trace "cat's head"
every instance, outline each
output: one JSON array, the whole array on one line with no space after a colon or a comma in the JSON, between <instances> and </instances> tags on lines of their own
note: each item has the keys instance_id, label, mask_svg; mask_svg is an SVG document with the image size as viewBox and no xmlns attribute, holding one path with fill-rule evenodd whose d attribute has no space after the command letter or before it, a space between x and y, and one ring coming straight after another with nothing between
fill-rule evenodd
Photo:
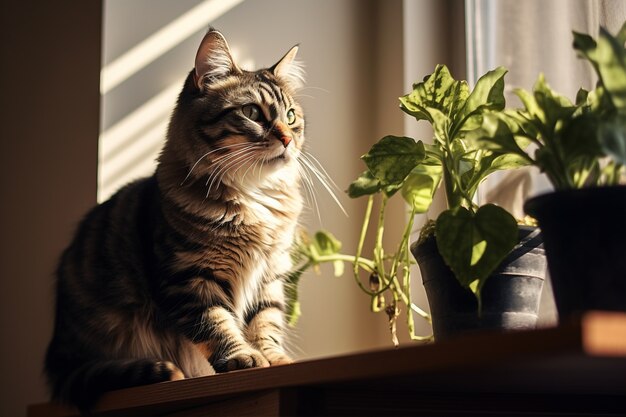
<instances>
[{"instance_id":1,"label":"cat's head","mask_svg":"<svg viewBox=\"0 0 626 417\"><path fill-rule=\"evenodd\" d=\"M234 61L226 40L219 31L211 30L205 36L198 49L194 68L189 75L180 96L170 124L167 144L160 158L162 163L168 159L182 165L178 174L185 183L205 181L208 192L222 184L234 187L249 187L287 176L298 177L297 161L304 143L304 114L294 95L303 82L303 70L294 59L299 48L295 45L273 66L255 71L241 70Z\"/></svg>"}]
</instances>

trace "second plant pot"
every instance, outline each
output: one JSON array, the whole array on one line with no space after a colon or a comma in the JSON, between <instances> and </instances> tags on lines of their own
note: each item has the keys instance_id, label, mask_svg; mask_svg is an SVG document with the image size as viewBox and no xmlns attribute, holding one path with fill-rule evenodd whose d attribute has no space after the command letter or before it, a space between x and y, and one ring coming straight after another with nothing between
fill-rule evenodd
<instances>
[{"instance_id":1,"label":"second plant pot","mask_svg":"<svg viewBox=\"0 0 626 417\"><path fill-rule=\"evenodd\" d=\"M508 331L515 330L535 329L541 294L545 277L546 263L542 241L537 229L532 227L520 226L519 232L520 242L485 283L482 292L482 310L479 314L476 297L459 283L439 253L435 238L431 237L422 242L413 244L411 250L419 265L431 312L435 340L444 340L462 333L487 329Z\"/></svg>"},{"instance_id":2,"label":"second plant pot","mask_svg":"<svg viewBox=\"0 0 626 417\"><path fill-rule=\"evenodd\" d=\"M525 205L525 211L538 220L545 242L546 252L557 308L561 319L590 310L626 311L626 185L612 187L598 187L551 192L528 200Z\"/></svg>"}]
</instances>

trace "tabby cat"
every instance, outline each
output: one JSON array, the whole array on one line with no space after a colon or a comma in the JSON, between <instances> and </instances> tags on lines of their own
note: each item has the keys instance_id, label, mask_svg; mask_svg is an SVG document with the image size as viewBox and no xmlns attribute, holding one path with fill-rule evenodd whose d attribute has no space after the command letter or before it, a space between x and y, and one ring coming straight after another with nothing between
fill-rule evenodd
<instances>
[{"instance_id":1,"label":"tabby cat","mask_svg":"<svg viewBox=\"0 0 626 417\"><path fill-rule=\"evenodd\" d=\"M302 206L300 164L304 139L304 112L293 96L303 83L302 70L295 60L298 47L294 47L273 67L252 72L240 69L234 62L226 41L219 32L211 29L200 43L194 67L186 79L170 121L166 140L154 176L128 184L106 202L95 207L83 220L71 245L65 251L58 266L55 332L48 349L45 366L54 399L89 408L105 391L152 383L207 375L218 372L291 363L284 346L283 278L291 266L290 251Z\"/></svg>"}]
</instances>

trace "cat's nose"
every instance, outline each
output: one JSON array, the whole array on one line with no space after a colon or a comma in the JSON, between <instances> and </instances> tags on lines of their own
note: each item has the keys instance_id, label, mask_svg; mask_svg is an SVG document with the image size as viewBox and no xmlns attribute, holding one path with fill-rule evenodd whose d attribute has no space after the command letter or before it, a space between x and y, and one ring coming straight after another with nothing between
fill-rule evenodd
<instances>
[{"instance_id":1,"label":"cat's nose","mask_svg":"<svg viewBox=\"0 0 626 417\"><path fill-rule=\"evenodd\" d=\"M292 138L290 134L289 129L283 122L277 121L272 129L272 133L283 145L286 148L292 140Z\"/></svg>"}]
</instances>

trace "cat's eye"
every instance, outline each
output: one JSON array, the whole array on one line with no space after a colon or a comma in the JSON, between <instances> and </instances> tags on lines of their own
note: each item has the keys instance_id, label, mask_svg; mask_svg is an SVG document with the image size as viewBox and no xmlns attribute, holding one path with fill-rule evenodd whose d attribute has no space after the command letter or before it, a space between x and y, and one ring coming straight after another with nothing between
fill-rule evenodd
<instances>
[{"instance_id":1,"label":"cat's eye","mask_svg":"<svg viewBox=\"0 0 626 417\"><path fill-rule=\"evenodd\" d=\"M296 119L296 115L294 110L292 109L290 109L287 113L286 115L288 124L291 125L295 123Z\"/></svg>"},{"instance_id":2,"label":"cat's eye","mask_svg":"<svg viewBox=\"0 0 626 417\"><path fill-rule=\"evenodd\" d=\"M257 105L253 104L246 104L248 105L244 105L241 109L244 116L249 119L256 122L262 121L264 119L263 116L261 109Z\"/></svg>"}]
</instances>

